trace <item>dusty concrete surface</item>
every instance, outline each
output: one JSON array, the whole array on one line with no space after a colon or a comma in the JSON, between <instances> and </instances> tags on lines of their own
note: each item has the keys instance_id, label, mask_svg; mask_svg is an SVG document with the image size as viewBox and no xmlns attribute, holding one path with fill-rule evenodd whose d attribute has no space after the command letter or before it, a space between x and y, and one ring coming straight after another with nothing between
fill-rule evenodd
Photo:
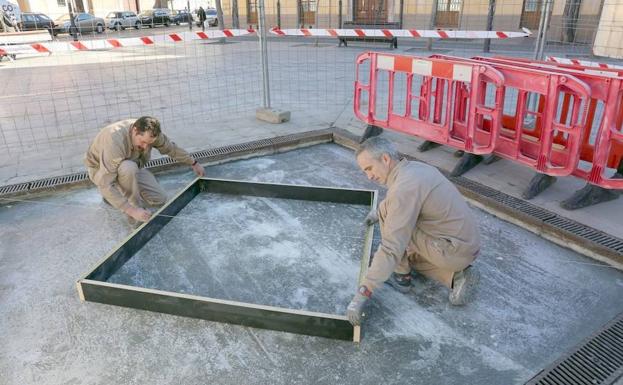
<instances>
[{"instance_id":1,"label":"dusty concrete surface","mask_svg":"<svg viewBox=\"0 0 623 385\"><path fill-rule=\"evenodd\" d=\"M522 384L538 370L623 310L623 273L552 244L517 227L475 209L483 239L482 255L476 263L482 274L482 285L477 301L461 309L448 306L446 289L432 282L418 278L414 292L403 296L386 286L377 292L369 310L361 345L320 338L261 330L78 301L74 282L131 231L123 215L105 206L94 188L62 192L49 197L0 207L0 342L0 384L206 384L312 384ZM287 153L209 167L208 176L261 181L368 188L374 187L355 166L352 152L335 145L322 145ZM192 180L191 172L164 174L158 177L171 195ZM326 243L309 244L321 264L333 255L320 252ZM188 225L188 232L201 232L202 224ZM278 281L279 274L267 272L269 280Z\"/></svg>"}]
</instances>

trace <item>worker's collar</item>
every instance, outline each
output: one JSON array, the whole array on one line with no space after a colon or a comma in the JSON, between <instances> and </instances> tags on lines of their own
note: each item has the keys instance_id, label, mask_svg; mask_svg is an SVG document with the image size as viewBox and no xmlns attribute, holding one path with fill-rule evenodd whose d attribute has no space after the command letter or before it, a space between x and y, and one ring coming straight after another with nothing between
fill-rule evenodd
<instances>
[{"instance_id":1,"label":"worker's collar","mask_svg":"<svg viewBox=\"0 0 623 385\"><path fill-rule=\"evenodd\" d=\"M388 188L394 183L401 168L403 168L408 162L408 160L404 159L404 158L397 162L397 163L394 167L390 172L387 178L386 185Z\"/></svg>"}]
</instances>

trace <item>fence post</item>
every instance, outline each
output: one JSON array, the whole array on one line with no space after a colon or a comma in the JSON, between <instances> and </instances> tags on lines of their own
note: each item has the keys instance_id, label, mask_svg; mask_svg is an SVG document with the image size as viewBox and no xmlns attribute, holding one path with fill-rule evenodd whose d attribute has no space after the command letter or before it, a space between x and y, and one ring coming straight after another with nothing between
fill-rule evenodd
<instances>
[{"instance_id":1,"label":"fence post","mask_svg":"<svg viewBox=\"0 0 623 385\"><path fill-rule=\"evenodd\" d=\"M496 4L496 0L489 0L489 6L487 20L487 25L486 30L488 31L492 31L493 29L493 21L495 12ZM491 39L485 39L484 44L483 51L488 53L490 50Z\"/></svg>"},{"instance_id":2,"label":"fence post","mask_svg":"<svg viewBox=\"0 0 623 385\"><path fill-rule=\"evenodd\" d=\"M535 43L534 60L540 60L543 58L543 54L548 26L549 13L551 9L551 0L544 0L542 5L541 14L537 36ZM528 104L530 111L536 111L538 101L538 97L531 93L529 96ZM527 125L530 126L537 121L531 113L526 120Z\"/></svg>"},{"instance_id":3,"label":"fence post","mask_svg":"<svg viewBox=\"0 0 623 385\"><path fill-rule=\"evenodd\" d=\"M438 0L433 0L433 7L432 9L430 22L429 26L431 30L435 28L437 11L438 4ZM432 50L433 39L429 38L427 41L427 50Z\"/></svg>"},{"instance_id":4,"label":"fence post","mask_svg":"<svg viewBox=\"0 0 623 385\"><path fill-rule=\"evenodd\" d=\"M187 4L188 18L189 30L192 31L192 26L193 22L192 17L192 13L190 7L190 2L191 1L187 0Z\"/></svg>"},{"instance_id":5,"label":"fence post","mask_svg":"<svg viewBox=\"0 0 623 385\"><path fill-rule=\"evenodd\" d=\"M342 27L342 0L339 0L338 5L339 10L338 15L338 28L341 29Z\"/></svg>"},{"instance_id":6,"label":"fence post","mask_svg":"<svg viewBox=\"0 0 623 385\"><path fill-rule=\"evenodd\" d=\"M233 28L238 29L240 28L239 20L238 7L238 1L236 0L232 0L232 18Z\"/></svg>"},{"instance_id":7,"label":"fence post","mask_svg":"<svg viewBox=\"0 0 623 385\"><path fill-rule=\"evenodd\" d=\"M277 0L277 25L280 30L281 28L281 9L280 0Z\"/></svg>"},{"instance_id":8,"label":"fence post","mask_svg":"<svg viewBox=\"0 0 623 385\"><path fill-rule=\"evenodd\" d=\"M290 120L290 112L277 110L271 108L270 92L268 51L266 35L267 37L265 14L265 5L264 0L258 0L258 18L259 40L261 56L263 95L262 108L258 108L256 111L256 118L265 121L272 123L282 123Z\"/></svg>"}]
</instances>

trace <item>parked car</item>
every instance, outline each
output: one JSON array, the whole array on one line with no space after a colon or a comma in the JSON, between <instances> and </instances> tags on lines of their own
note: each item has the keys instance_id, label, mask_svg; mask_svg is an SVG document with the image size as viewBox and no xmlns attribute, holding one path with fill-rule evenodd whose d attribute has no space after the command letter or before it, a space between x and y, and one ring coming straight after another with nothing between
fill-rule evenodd
<instances>
[{"instance_id":1,"label":"parked car","mask_svg":"<svg viewBox=\"0 0 623 385\"><path fill-rule=\"evenodd\" d=\"M206 14L206 23L210 26L218 26L218 22L217 13L216 9L212 9L210 8L205 10Z\"/></svg>"},{"instance_id":2,"label":"parked car","mask_svg":"<svg viewBox=\"0 0 623 385\"><path fill-rule=\"evenodd\" d=\"M21 28L22 31L44 30L48 30L51 35L56 36L58 32L56 30L56 25L53 20L46 15L42 13L22 13L21 16L22 21Z\"/></svg>"},{"instance_id":3,"label":"parked car","mask_svg":"<svg viewBox=\"0 0 623 385\"><path fill-rule=\"evenodd\" d=\"M127 28L132 28L139 29L141 26L141 22L135 12L127 11L115 11L110 13L105 17L106 25L109 29L114 29L118 31Z\"/></svg>"},{"instance_id":4,"label":"parked car","mask_svg":"<svg viewBox=\"0 0 623 385\"><path fill-rule=\"evenodd\" d=\"M216 27L218 24L218 18L216 15L216 9L212 8L209 8L205 10L206 14L206 24L210 27ZM201 21L199 21L199 16L197 16L197 27L201 27Z\"/></svg>"},{"instance_id":5,"label":"parked car","mask_svg":"<svg viewBox=\"0 0 623 385\"><path fill-rule=\"evenodd\" d=\"M184 10L174 12L171 18L171 22L177 25L180 25L180 23L192 23L193 21L193 15L188 12Z\"/></svg>"},{"instance_id":6,"label":"parked car","mask_svg":"<svg viewBox=\"0 0 623 385\"><path fill-rule=\"evenodd\" d=\"M140 21L143 26L148 26L150 29L157 25L161 25L168 26L171 22L168 10L160 9L156 9L154 10L149 10L142 12L139 16Z\"/></svg>"},{"instance_id":7,"label":"parked car","mask_svg":"<svg viewBox=\"0 0 623 385\"><path fill-rule=\"evenodd\" d=\"M87 32L96 32L99 34L103 33L105 29L105 21L103 18L97 17L87 13L79 13L74 15L75 26L78 33L83 34ZM71 33L71 22L69 14L66 14L56 19L57 31L61 33Z\"/></svg>"}]
</instances>

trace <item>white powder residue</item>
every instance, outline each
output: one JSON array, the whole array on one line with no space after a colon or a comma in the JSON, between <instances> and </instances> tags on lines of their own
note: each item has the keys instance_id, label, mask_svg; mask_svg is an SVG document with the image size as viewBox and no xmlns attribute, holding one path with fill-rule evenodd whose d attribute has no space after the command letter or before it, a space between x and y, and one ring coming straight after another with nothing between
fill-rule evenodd
<instances>
[{"instance_id":1,"label":"white powder residue","mask_svg":"<svg viewBox=\"0 0 623 385\"><path fill-rule=\"evenodd\" d=\"M420 354L426 359L426 364L430 364L430 359L438 359L440 352L440 345L449 345L463 347L477 351L479 355L489 367L498 371L512 370L530 373L528 369L502 354L493 350L487 346L480 344L476 341L467 339L450 326L441 318L420 306L406 295L384 288L376 291L378 300L382 301L384 310L391 312L390 318L393 324L381 331L386 338L402 338L420 335L433 345L426 352Z\"/></svg>"},{"instance_id":2,"label":"white powder residue","mask_svg":"<svg viewBox=\"0 0 623 385\"><path fill-rule=\"evenodd\" d=\"M264 258L269 259L274 262L276 260L283 264L288 265L296 264L301 255L300 245L290 241L286 240L277 243L272 243L268 246L258 250L257 256L261 259Z\"/></svg>"}]
</instances>

